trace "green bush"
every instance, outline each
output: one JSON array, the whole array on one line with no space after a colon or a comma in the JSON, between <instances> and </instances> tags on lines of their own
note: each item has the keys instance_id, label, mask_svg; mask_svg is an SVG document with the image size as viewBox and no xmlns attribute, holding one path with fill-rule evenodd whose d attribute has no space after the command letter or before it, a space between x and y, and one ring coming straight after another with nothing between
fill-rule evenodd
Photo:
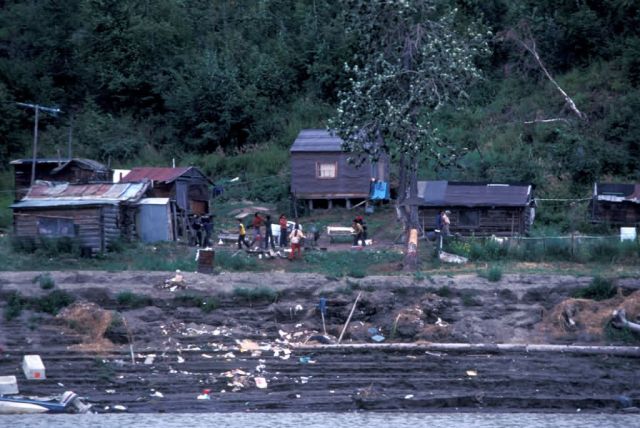
<instances>
[{"instance_id":1,"label":"green bush","mask_svg":"<svg viewBox=\"0 0 640 428\"><path fill-rule=\"evenodd\" d=\"M130 291L126 291L124 292L120 292L116 297L117 303L120 308L135 309L153 305L153 301L150 297L143 295L137 294Z\"/></svg>"},{"instance_id":2,"label":"green bush","mask_svg":"<svg viewBox=\"0 0 640 428\"><path fill-rule=\"evenodd\" d=\"M33 280L32 282L35 283L37 282L40 286L41 289L46 290L54 288L55 284L55 281L48 272L43 274L37 275Z\"/></svg>"},{"instance_id":3,"label":"green bush","mask_svg":"<svg viewBox=\"0 0 640 428\"><path fill-rule=\"evenodd\" d=\"M17 292L13 292L7 297L7 301L4 314L5 320L9 321L13 319L18 317L27 304L27 300Z\"/></svg>"},{"instance_id":4,"label":"green bush","mask_svg":"<svg viewBox=\"0 0 640 428\"><path fill-rule=\"evenodd\" d=\"M508 250L506 246L496 241L489 239L481 241L476 241L472 242L468 251L469 259L473 261L491 261L503 259L508 255Z\"/></svg>"},{"instance_id":5,"label":"green bush","mask_svg":"<svg viewBox=\"0 0 640 428\"><path fill-rule=\"evenodd\" d=\"M482 272L481 271L479 275L484 278L491 282L497 282L501 280L503 274L502 269L498 266L491 266L491 267Z\"/></svg>"},{"instance_id":6,"label":"green bush","mask_svg":"<svg viewBox=\"0 0 640 428\"><path fill-rule=\"evenodd\" d=\"M607 278L596 276L591 281L590 285L573 293L573 297L597 300L605 300L613 297L616 295L617 289L613 284L611 280Z\"/></svg>"},{"instance_id":7,"label":"green bush","mask_svg":"<svg viewBox=\"0 0 640 428\"><path fill-rule=\"evenodd\" d=\"M79 241L75 238L68 237L54 238L47 238L41 237L38 241L36 251L49 257L55 257L61 255L80 255L80 248Z\"/></svg>"},{"instance_id":8,"label":"green bush","mask_svg":"<svg viewBox=\"0 0 640 428\"><path fill-rule=\"evenodd\" d=\"M347 276L349 276L355 278L363 278L367 276L366 272L364 268L360 266L354 266L347 272Z\"/></svg>"},{"instance_id":9,"label":"green bush","mask_svg":"<svg viewBox=\"0 0 640 428\"><path fill-rule=\"evenodd\" d=\"M45 312L54 315L58 313L63 308L69 305L75 301L74 297L68 293L62 290L54 290L47 295L33 301L31 305L33 308L41 312Z\"/></svg>"},{"instance_id":10,"label":"green bush","mask_svg":"<svg viewBox=\"0 0 640 428\"><path fill-rule=\"evenodd\" d=\"M36 241L29 237L19 237L12 234L10 241L10 245L13 251L20 253L34 253L37 248Z\"/></svg>"}]
</instances>

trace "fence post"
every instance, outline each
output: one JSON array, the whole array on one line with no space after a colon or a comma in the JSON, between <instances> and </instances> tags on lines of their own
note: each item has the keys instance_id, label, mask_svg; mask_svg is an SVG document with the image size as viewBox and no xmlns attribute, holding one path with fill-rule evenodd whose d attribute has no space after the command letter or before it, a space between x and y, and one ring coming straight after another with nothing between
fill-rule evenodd
<instances>
[{"instance_id":1,"label":"fence post","mask_svg":"<svg viewBox=\"0 0 640 428\"><path fill-rule=\"evenodd\" d=\"M571 233L571 256L573 260L575 257L575 233L573 230Z\"/></svg>"}]
</instances>

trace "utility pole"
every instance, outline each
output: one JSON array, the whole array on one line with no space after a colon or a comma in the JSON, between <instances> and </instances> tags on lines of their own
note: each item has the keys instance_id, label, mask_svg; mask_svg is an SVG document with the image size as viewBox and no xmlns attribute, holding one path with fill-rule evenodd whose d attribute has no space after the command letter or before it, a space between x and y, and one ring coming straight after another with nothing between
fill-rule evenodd
<instances>
[{"instance_id":1,"label":"utility pole","mask_svg":"<svg viewBox=\"0 0 640 428\"><path fill-rule=\"evenodd\" d=\"M55 116L62 111L58 108L50 107L46 107L36 104L32 104L17 102L16 104L21 107L29 108L33 108L35 110L34 129L33 152L32 156L31 175L30 185L33 186L35 179L36 161L37 153L38 133L39 111L41 110L49 113Z\"/></svg>"}]
</instances>

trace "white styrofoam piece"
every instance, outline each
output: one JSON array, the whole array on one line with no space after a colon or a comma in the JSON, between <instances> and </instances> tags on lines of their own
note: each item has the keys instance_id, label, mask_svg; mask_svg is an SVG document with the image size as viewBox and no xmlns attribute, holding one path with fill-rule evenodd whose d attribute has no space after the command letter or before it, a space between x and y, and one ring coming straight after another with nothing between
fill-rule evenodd
<instances>
[{"instance_id":1,"label":"white styrofoam piece","mask_svg":"<svg viewBox=\"0 0 640 428\"><path fill-rule=\"evenodd\" d=\"M637 232L635 227L621 227L620 230L620 237L621 241L635 241L637 236Z\"/></svg>"},{"instance_id":2,"label":"white styrofoam piece","mask_svg":"<svg viewBox=\"0 0 640 428\"><path fill-rule=\"evenodd\" d=\"M16 376L0 376L0 395L4 395L17 394L19 393Z\"/></svg>"},{"instance_id":3,"label":"white styrofoam piece","mask_svg":"<svg viewBox=\"0 0 640 428\"><path fill-rule=\"evenodd\" d=\"M45 368L43 363L39 355L25 355L23 358L22 368L26 378L32 380L42 380L46 379Z\"/></svg>"}]
</instances>

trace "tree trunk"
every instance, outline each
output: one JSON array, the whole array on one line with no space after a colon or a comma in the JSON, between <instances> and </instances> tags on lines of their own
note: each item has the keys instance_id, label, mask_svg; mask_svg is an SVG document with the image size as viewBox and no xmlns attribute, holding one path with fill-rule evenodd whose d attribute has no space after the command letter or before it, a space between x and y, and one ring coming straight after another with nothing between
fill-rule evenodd
<instances>
[{"instance_id":1,"label":"tree trunk","mask_svg":"<svg viewBox=\"0 0 640 428\"><path fill-rule=\"evenodd\" d=\"M406 195L406 189L408 188L409 192L408 204L405 196L402 207L404 214L404 228L407 239L407 246L404 261L404 269L408 271L416 270L419 264L418 251L419 224L418 215L418 207L415 202L418 198L417 183L417 174L418 160L415 156L411 158L409 165L405 165L405 182L405 191L404 195Z\"/></svg>"}]
</instances>

